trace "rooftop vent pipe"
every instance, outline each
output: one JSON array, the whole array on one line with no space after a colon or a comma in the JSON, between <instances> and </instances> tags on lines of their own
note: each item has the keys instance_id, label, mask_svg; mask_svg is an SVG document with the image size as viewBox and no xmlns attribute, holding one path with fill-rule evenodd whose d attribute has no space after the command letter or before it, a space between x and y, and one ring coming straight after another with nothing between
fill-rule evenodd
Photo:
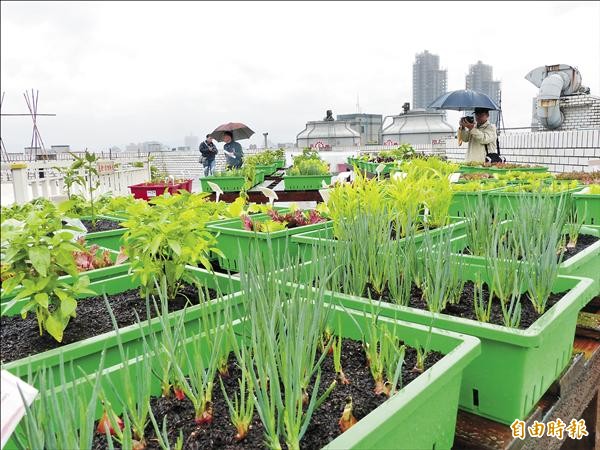
<instances>
[{"instance_id":1,"label":"rooftop vent pipe","mask_svg":"<svg viewBox=\"0 0 600 450\"><path fill-rule=\"evenodd\" d=\"M564 118L559 106L561 96L571 95L582 89L581 84L581 75L577 69L569 65L559 64L561 65L542 66L535 69L528 73L525 78L540 89L537 98L536 115L543 127L550 129L556 129L562 125Z\"/></svg>"}]
</instances>

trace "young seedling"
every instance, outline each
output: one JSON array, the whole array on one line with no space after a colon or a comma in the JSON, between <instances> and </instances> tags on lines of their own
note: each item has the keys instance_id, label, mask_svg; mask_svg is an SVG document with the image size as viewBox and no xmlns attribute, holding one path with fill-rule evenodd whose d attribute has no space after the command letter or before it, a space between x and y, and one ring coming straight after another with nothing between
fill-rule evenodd
<instances>
[{"instance_id":1,"label":"young seedling","mask_svg":"<svg viewBox=\"0 0 600 450\"><path fill-rule=\"evenodd\" d=\"M365 351L368 365L375 384L374 392L378 395L385 392L384 377L384 364L382 351L381 347L383 346L382 331L377 322L377 318L373 316L367 328L367 334L365 342L363 344Z\"/></svg>"},{"instance_id":2,"label":"young seedling","mask_svg":"<svg viewBox=\"0 0 600 450\"><path fill-rule=\"evenodd\" d=\"M356 424L358 421L353 414L353 407L352 398L350 395L346 400L346 401L342 415L338 422L340 429L342 433L346 431Z\"/></svg>"},{"instance_id":3,"label":"young seedling","mask_svg":"<svg viewBox=\"0 0 600 450\"><path fill-rule=\"evenodd\" d=\"M185 365L180 364L175 355L170 355L178 384L193 404L195 413L194 420L199 425L212 423L213 417L213 408L212 401L213 381L217 371L223 337L226 332L225 326L220 325L212 330L209 325L215 321L220 324L221 321L209 317L210 314L205 307L198 322L200 330L204 331L203 335L191 337L192 341L181 350L185 356ZM183 367L187 367L187 377L184 372ZM203 347L205 342L208 346L208 351ZM208 355L208 362L204 359ZM184 342L189 340L185 337Z\"/></svg>"},{"instance_id":4,"label":"young seedling","mask_svg":"<svg viewBox=\"0 0 600 450\"><path fill-rule=\"evenodd\" d=\"M489 323L491 315L492 299L492 295L490 292L487 301L487 305L484 298L483 289L483 284L478 276L477 279L474 283L473 298L473 302L475 315L478 321L485 323Z\"/></svg>"},{"instance_id":5,"label":"young seedling","mask_svg":"<svg viewBox=\"0 0 600 450\"><path fill-rule=\"evenodd\" d=\"M425 232L423 249L422 254L422 273L423 293L429 312L438 313L444 310L448 302L453 303L458 303L463 290L464 284L464 280L462 276L462 260L452 261L452 244L450 231L440 233L438 241L434 241L430 233Z\"/></svg>"},{"instance_id":6,"label":"young seedling","mask_svg":"<svg viewBox=\"0 0 600 450\"><path fill-rule=\"evenodd\" d=\"M162 450L183 450L184 440L183 433L182 429L179 430L179 434L174 447L170 447L167 425L167 416L164 416L162 426L162 428L159 427L155 417L150 410L150 418L155 432L156 438L161 449Z\"/></svg>"},{"instance_id":7,"label":"young seedling","mask_svg":"<svg viewBox=\"0 0 600 450\"><path fill-rule=\"evenodd\" d=\"M124 349L117 321L111 307L105 294L103 299L110 316L113 327L117 335L117 342L123 367L121 373L119 389L115 386L110 376L108 382L115 396L123 407L124 411L131 423L132 434L136 442L136 447L142 449L146 447L145 430L148 421L150 408L151 386L151 380L148 374L151 373L152 362L150 357L148 357L148 349L145 345L145 355L136 362L132 368L130 365L130 360L127 353ZM135 311L138 324L143 335L143 325Z\"/></svg>"},{"instance_id":8,"label":"young seedling","mask_svg":"<svg viewBox=\"0 0 600 450\"><path fill-rule=\"evenodd\" d=\"M565 226L566 230L566 234L569 236L569 240L566 246L567 249L572 249L576 248L578 239L586 216L587 203L584 204L584 213L579 215L576 209L572 208Z\"/></svg>"},{"instance_id":9,"label":"young seedling","mask_svg":"<svg viewBox=\"0 0 600 450\"><path fill-rule=\"evenodd\" d=\"M244 440L248 432L254 412L254 407L255 403L252 385L252 379L248 370L245 366L245 360L242 352L242 359L239 361L242 374L238 381L240 390L239 395L234 394L233 401L228 396L221 378L219 378L222 391L228 406L231 421L236 429L235 441L240 441Z\"/></svg>"},{"instance_id":10,"label":"young seedling","mask_svg":"<svg viewBox=\"0 0 600 450\"><path fill-rule=\"evenodd\" d=\"M341 384L346 385L351 383L346 376L343 371L341 362L342 346L342 338L339 334L336 339L335 337L332 345L334 366L335 371L337 375L337 379Z\"/></svg>"},{"instance_id":11,"label":"young seedling","mask_svg":"<svg viewBox=\"0 0 600 450\"><path fill-rule=\"evenodd\" d=\"M68 390L62 388L68 384L65 374L65 365L62 353L59 357L59 383L54 384L54 378L44 367L37 371L34 378L32 367L28 366L27 383L38 385L38 397L30 404L26 400L23 392L19 391L25 412L24 416L14 432L12 439L16 447L22 449L87 449L92 448L95 431L94 425L104 364L105 352L101 356L99 367L93 382L76 377L73 365L69 366L71 378L76 381L71 382Z\"/></svg>"},{"instance_id":12,"label":"young seedling","mask_svg":"<svg viewBox=\"0 0 600 450\"><path fill-rule=\"evenodd\" d=\"M413 368L413 372L424 373L426 361L430 351L430 347L432 332L433 323L429 325L429 330L426 343L422 348L418 341L416 342L415 349L417 353L417 359L415 367Z\"/></svg>"}]
</instances>

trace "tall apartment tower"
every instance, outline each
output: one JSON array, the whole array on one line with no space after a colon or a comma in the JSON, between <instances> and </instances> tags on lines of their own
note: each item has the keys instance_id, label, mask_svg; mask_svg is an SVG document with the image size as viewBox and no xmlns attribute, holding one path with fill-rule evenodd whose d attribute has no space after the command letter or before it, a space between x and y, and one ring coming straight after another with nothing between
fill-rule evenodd
<instances>
[{"instance_id":1,"label":"tall apartment tower","mask_svg":"<svg viewBox=\"0 0 600 450\"><path fill-rule=\"evenodd\" d=\"M439 96L445 93L447 88L447 71L439 69L439 56L432 54L426 50L416 55L415 63L413 65L413 109L426 108Z\"/></svg>"},{"instance_id":2,"label":"tall apartment tower","mask_svg":"<svg viewBox=\"0 0 600 450\"><path fill-rule=\"evenodd\" d=\"M469 72L466 76L466 88L488 95L492 100L498 104L500 104L501 92L501 86L499 81L493 81L493 70L492 66L484 64L480 60L477 63L469 66ZM499 112L491 111L489 119L491 123L498 125L497 121Z\"/></svg>"}]
</instances>

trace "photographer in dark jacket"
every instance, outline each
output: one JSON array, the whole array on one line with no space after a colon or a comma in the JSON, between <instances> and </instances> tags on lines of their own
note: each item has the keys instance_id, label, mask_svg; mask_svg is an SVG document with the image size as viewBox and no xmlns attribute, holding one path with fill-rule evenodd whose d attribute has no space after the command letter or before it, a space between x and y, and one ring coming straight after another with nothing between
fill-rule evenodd
<instances>
[{"instance_id":1,"label":"photographer in dark jacket","mask_svg":"<svg viewBox=\"0 0 600 450\"><path fill-rule=\"evenodd\" d=\"M210 176L214 175L216 164L216 160L215 160L218 150L214 143L212 138L210 134L208 134L205 141L200 144L199 149L201 155L200 161L204 167L204 176Z\"/></svg>"}]
</instances>

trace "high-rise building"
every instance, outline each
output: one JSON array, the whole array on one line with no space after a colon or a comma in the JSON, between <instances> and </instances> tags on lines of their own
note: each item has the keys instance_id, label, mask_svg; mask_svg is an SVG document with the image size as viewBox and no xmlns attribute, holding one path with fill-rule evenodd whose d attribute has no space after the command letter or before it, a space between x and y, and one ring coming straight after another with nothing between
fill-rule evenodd
<instances>
[{"instance_id":1,"label":"high-rise building","mask_svg":"<svg viewBox=\"0 0 600 450\"><path fill-rule=\"evenodd\" d=\"M496 103L500 104L501 89L500 82L493 80L493 70L492 66L484 64L480 60L477 63L469 66L469 72L466 76L466 88L469 89L486 94ZM498 125L497 121L499 112L495 111L491 111L489 121L492 123Z\"/></svg>"},{"instance_id":2,"label":"high-rise building","mask_svg":"<svg viewBox=\"0 0 600 450\"><path fill-rule=\"evenodd\" d=\"M351 128L357 131L360 135L361 145L377 144L381 144L381 138L383 119L381 114L373 114L355 113L353 114L347 114L337 115L337 120L345 121L349 122Z\"/></svg>"},{"instance_id":3,"label":"high-rise building","mask_svg":"<svg viewBox=\"0 0 600 450\"><path fill-rule=\"evenodd\" d=\"M191 133L190 134L190 135L185 137L184 140L184 146L185 146L192 150L198 150L199 146L199 138Z\"/></svg>"},{"instance_id":4,"label":"high-rise building","mask_svg":"<svg viewBox=\"0 0 600 450\"><path fill-rule=\"evenodd\" d=\"M447 88L447 71L439 69L439 56L432 54L427 50L416 55L415 63L413 65L413 109L426 108L439 96L445 93Z\"/></svg>"}]
</instances>

